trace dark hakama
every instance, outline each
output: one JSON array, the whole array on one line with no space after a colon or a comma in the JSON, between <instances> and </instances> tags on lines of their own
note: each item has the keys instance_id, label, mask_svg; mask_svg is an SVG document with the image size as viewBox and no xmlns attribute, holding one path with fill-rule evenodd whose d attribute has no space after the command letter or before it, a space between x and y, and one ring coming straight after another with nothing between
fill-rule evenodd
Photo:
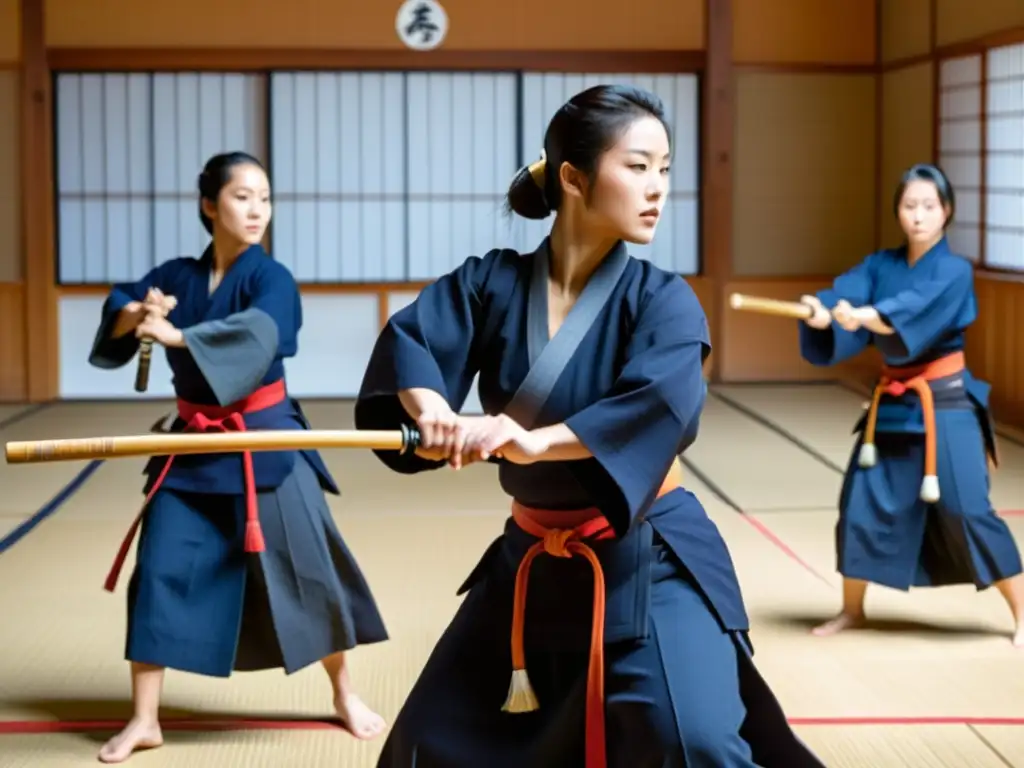
<instances>
[{"instance_id":1,"label":"dark hakama","mask_svg":"<svg viewBox=\"0 0 1024 768\"><path fill-rule=\"evenodd\" d=\"M609 768L736 768L752 766L799 768L823 765L793 734L775 698L751 660L747 617L727 546L695 496L681 488L654 499L673 459L693 441L705 394L701 365L710 349L705 316L691 289L679 277L625 256L622 244L606 258L628 258L621 277L546 398L536 426L565 422L594 455L590 460L516 465L498 461L502 488L521 504L555 511L598 507L614 528L618 538L591 544L602 564L607 593L604 634L606 743ZM468 594L401 709L378 763L379 768L577 768L584 765L584 719L593 588L592 568L586 560L540 557L532 564L525 624L526 665L541 709L513 715L502 711L511 675L511 626L516 568L535 540L510 519L459 591ZM496 250L464 265L425 289L414 303L393 316L375 347L355 413L359 428L393 428L409 421L396 397L402 388L425 387L441 393L458 411L478 370L481 401L487 414L503 413L546 345L546 242L535 255ZM411 473L438 468L442 463L383 453L377 455L395 471ZM542 278L530 289L534 268Z\"/></svg>"},{"instance_id":2,"label":"dark hakama","mask_svg":"<svg viewBox=\"0 0 1024 768\"><path fill-rule=\"evenodd\" d=\"M920 397L911 390L900 396L883 395L879 405L876 432L877 462L870 468L859 466L866 416L853 429L859 435L841 487L836 535L838 568L843 577L863 580L899 589L968 583L982 589L1023 571L1018 548L1006 523L996 514L989 499L989 472L986 454L995 457L995 438L988 404L989 386L964 371L930 382L935 404L939 501L930 504L919 498L925 462L925 422ZM909 367L936 360L963 349L965 332L978 316L971 263L950 251L945 239L909 268L903 248L877 252L817 295L828 309L844 298L854 306L873 305L896 333L885 337L862 330L853 334L834 326L820 331L800 323L801 352L812 365L836 365L874 343L891 367Z\"/></svg>"},{"instance_id":3,"label":"dark hakama","mask_svg":"<svg viewBox=\"0 0 1024 768\"><path fill-rule=\"evenodd\" d=\"M239 453L175 457L168 474L144 511L136 567L128 587L127 659L212 676L229 676L233 670L283 669L289 674L336 652L387 639L387 634L366 581L331 517L325 494L339 491L316 451L253 453L259 520L265 543L265 551L247 554L243 545L246 523L243 465ZM255 246L242 254L211 295L208 291L211 257L168 261L136 283L115 285L108 299L90 362L109 369L129 362L138 347L134 337L111 340L108 336L120 309L155 287L179 300L168 319L185 333L186 349L166 349L179 399L202 406L229 406L284 378L283 359L295 355L302 314L297 287L288 270ZM297 402L288 398L243 416L248 429L309 429ZM167 460L157 456L145 467L150 491ZM184 430L187 422L178 416L169 430Z\"/></svg>"}]
</instances>

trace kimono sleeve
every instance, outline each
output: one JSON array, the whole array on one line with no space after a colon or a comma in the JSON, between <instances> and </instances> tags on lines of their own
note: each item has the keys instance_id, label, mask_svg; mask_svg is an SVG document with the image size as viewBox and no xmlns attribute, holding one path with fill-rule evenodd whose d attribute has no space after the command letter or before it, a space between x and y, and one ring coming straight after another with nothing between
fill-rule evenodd
<instances>
[{"instance_id":1,"label":"kimono sleeve","mask_svg":"<svg viewBox=\"0 0 1024 768\"><path fill-rule=\"evenodd\" d=\"M472 256L458 268L426 287L412 303L394 314L380 334L371 355L355 407L355 426L360 429L396 429L400 426L414 424L397 397L404 389L421 388L440 393L455 412L461 410L479 367L476 342L484 314L483 288L500 252L492 251L482 258ZM415 455L381 451L376 454L389 468L402 473L413 473L442 466L444 462L429 461Z\"/></svg>"},{"instance_id":2,"label":"kimono sleeve","mask_svg":"<svg viewBox=\"0 0 1024 768\"><path fill-rule=\"evenodd\" d=\"M167 294L173 294L171 286L175 272L179 269L179 260L175 259L164 263L151 270L138 281L114 284L102 307L100 323L88 358L91 365L103 369L115 369L124 366L135 356L139 346L139 341L132 332L116 339L111 335L120 313L129 303L143 301L151 288L156 288Z\"/></svg>"},{"instance_id":3,"label":"kimono sleeve","mask_svg":"<svg viewBox=\"0 0 1024 768\"><path fill-rule=\"evenodd\" d=\"M267 259L253 279L248 307L225 318L202 322L182 330L187 348L220 404L227 405L250 395L260 387L275 359L295 356L297 349L297 337L302 324L301 301L297 285L289 270L278 262Z\"/></svg>"},{"instance_id":4,"label":"kimono sleeve","mask_svg":"<svg viewBox=\"0 0 1024 768\"><path fill-rule=\"evenodd\" d=\"M887 357L895 358L916 359L926 352L949 331L966 327L975 319L977 310L974 298L972 264L965 258L952 255L937 263L933 271L914 278L911 287L878 302L874 305L881 319L895 331L893 335L879 337L876 344Z\"/></svg>"},{"instance_id":5,"label":"kimono sleeve","mask_svg":"<svg viewBox=\"0 0 1024 768\"><path fill-rule=\"evenodd\" d=\"M673 461L696 436L697 423L705 398L706 388L702 366L711 349L706 317L691 287L679 277L658 288L648 301L627 344L622 368L610 393L564 422L593 456L600 471L581 478L601 500L600 507L620 537L653 502ZM575 462L574 471L584 471L584 465L592 468L595 462Z\"/></svg>"},{"instance_id":6,"label":"kimono sleeve","mask_svg":"<svg viewBox=\"0 0 1024 768\"><path fill-rule=\"evenodd\" d=\"M846 331L834 323L825 329L816 329L809 326L804 321L799 321L799 340L801 356L809 363L818 366L833 366L855 356L865 349L871 342L871 333L863 328L853 332ZM876 259L873 254L850 270L834 279L832 287L819 291L815 294L826 308L833 309L841 299L856 307L870 304L874 290Z\"/></svg>"}]
</instances>

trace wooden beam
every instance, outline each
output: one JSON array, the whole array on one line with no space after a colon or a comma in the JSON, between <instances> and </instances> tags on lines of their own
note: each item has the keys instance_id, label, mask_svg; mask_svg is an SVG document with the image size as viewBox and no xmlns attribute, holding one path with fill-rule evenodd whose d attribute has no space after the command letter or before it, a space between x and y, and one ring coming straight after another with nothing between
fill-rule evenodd
<instances>
[{"instance_id":1,"label":"wooden beam","mask_svg":"<svg viewBox=\"0 0 1024 768\"><path fill-rule=\"evenodd\" d=\"M703 114L701 208L702 273L713 281L712 302L708 312L712 342L716 350L711 354L709 375L712 382L719 382L722 377L723 350L726 340L723 333L724 313L728 311L725 294L732 271L733 180L735 97L733 53L733 0L706 0L706 53L701 110Z\"/></svg>"},{"instance_id":2,"label":"wooden beam","mask_svg":"<svg viewBox=\"0 0 1024 768\"><path fill-rule=\"evenodd\" d=\"M593 72L693 72L702 70L705 52L700 50L534 51L464 51L443 49L424 53L402 49L388 50L217 48L154 48L53 48L48 52L50 67L55 71L274 71L365 70L550 71L586 73Z\"/></svg>"},{"instance_id":3,"label":"wooden beam","mask_svg":"<svg viewBox=\"0 0 1024 768\"><path fill-rule=\"evenodd\" d=\"M52 98L45 40L45 0L21 0L21 38L22 58L21 81L21 173L22 249L24 261L24 296L26 349L27 399L31 402L43 402L57 398L58 391L58 338L54 243L52 136Z\"/></svg>"}]
</instances>

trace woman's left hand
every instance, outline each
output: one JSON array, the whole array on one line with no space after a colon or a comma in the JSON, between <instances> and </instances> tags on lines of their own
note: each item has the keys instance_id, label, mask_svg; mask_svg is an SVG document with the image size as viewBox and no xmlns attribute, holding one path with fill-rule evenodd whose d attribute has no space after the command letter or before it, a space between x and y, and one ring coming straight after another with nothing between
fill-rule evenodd
<instances>
[{"instance_id":1,"label":"woman's left hand","mask_svg":"<svg viewBox=\"0 0 1024 768\"><path fill-rule=\"evenodd\" d=\"M463 445L463 464L481 460L486 461L490 456L494 455L516 464L532 464L551 447L541 433L525 429L511 418L503 414L485 417L475 422L466 436Z\"/></svg>"}]
</instances>

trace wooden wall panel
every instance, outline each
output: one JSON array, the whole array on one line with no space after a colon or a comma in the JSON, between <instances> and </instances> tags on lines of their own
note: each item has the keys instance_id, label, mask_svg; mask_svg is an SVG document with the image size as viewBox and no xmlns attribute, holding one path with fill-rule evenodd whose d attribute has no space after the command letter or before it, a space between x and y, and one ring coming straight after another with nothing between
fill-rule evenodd
<instances>
[{"instance_id":1,"label":"wooden wall panel","mask_svg":"<svg viewBox=\"0 0 1024 768\"><path fill-rule=\"evenodd\" d=\"M844 270L874 249L876 216L876 79L875 75L746 72L737 76L737 102L733 232L733 273L738 276L822 275Z\"/></svg>"},{"instance_id":2,"label":"wooden wall panel","mask_svg":"<svg viewBox=\"0 0 1024 768\"><path fill-rule=\"evenodd\" d=\"M881 77L882 93L881 135L882 151L878 216L879 220L880 246L889 247L899 244L904 238L893 212L893 195L900 176L908 167L916 163L932 162L934 155L934 93L933 89L934 71L932 63L926 62L884 73Z\"/></svg>"},{"instance_id":3,"label":"wooden wall panel","mask_svg":"<svg viewBox=\"0 0 1024 768\"><path fill-rule=\"evenodd\" d=\"M931 49L931 10L933 0L880 0L880 59L884 63L928 55Z\"/></svg>"},{"instance_id":4,"label":"wooden wall panel","mask_svg":"<svg viewBox=\"0 0 1024 768\"><path fill-rule=\"evenodd\" d=\"M1024 276L986 273L977 273L976 278L976 291L979 307L979 317L967 333L966 352L969 366L975 376L992 384L992 401L995 419L1024 429L1024 355L1022 351L1020 330L1024 325Z\"/></svg>"},{"instance_id":5,"label":"wooden wall panel","mask_svg":"<svg viewBox=\"0 0 1024 768\"><path fill-rule=\"evenodd\" d=\"M395 17L399 4L342 0L215 0L179 0L173 3L143 2L131 0L47 0L47 45L55 47L159 47L214 48L403 49L395 31ZM449 33L443 47L453 50L639 50L691 50L703 48L704 0L633 0L626 14L618 0L523 0L499 5L473 0L443 0L449 19Z\"/></svg>"},{"instance_id":6,"label":"wooden wall panel","mask_svg":"<svg viewBox=\"0 0 1024 768\"><path fill-rule=\"evenodd\" d=\"M712 354L705 363L705 374L710 375L714 357L721 354L722 350L719 346L720 342L715 336L717 303L715 299L715 283L712 279L703 276L687 277L687 282L693 289L704 310L712 336Z\"/></svg>"},{"instance_id":7,"label":"wooden wall panel","mask_svg":"<svg viewBox=\"0 0 1024 768\"><path fill-rule=\"evenodd\" d=\"M738 63L765 63L846 64L873 65L876 60L876 36L875 3L868 0L733 0L734 30L734 60Z\"/></svg>"},{"instance_id":8,"label":"wooden wall panel","mask_svg":"<svg viewBox=\"0 0 1024 768\"><path fill-rule=\"evenodd\" d=\"M993 33L1024 26L1024 0L936 0L936 42L939 47L975 39Z\"/></svg>"},{"instance_id":9,"label":"wooden wall panel","mask_svg":"<svg viewBox=\"0 0 1024 768\"><path fill-rule=\"evenodd\" d=\"M25 316L23 292L23 286L19 283L0 282L0 402L23 402L27 395L25 359Z\"/></svg>"},{"instance_id":10,"label":"wooden wall panel","mask_svg":"<svg viewBox=\"0 0 1024 768\"><path fill-rule=\"evenodd\" d=\"M0 282L19 282L23 276L23 263L21 237L20 140L20 94L19 73L17 69L0 70Z\"/></svg>"},{"instance_id":11,"label":"wooden wall panel","mask_svg":"<svg viewBox=\"0 0 1024 768\"><path fill-rule=\"evenodd\" d=\"M772 318L757 314L727 310L723 323L723 332L727 342L722 351L723 358L721 362L723 379L733 382L763 381L778 382L809 381L831 381L849 378L860 380L874 375L878 369L878 358L873 349L843 365L832 368L817 368L804 362L800 355L798 343L798 321L781 318ZM799 277L797 278L769 280L734 280L726 287L729 293L735 292L788 301L798 300L802 295L812 293L831 284L831 277Z\"/></svg>"},{"instance_id":12,"label":"wooden wall panel","mask_svg":"<svg viewBox=\"0 0 1024 768\"><path fill-rule=\"evenodd\" d=\"M20 0L0 0L0 66L20 60Z\"/></svg>"}]
</instances>

